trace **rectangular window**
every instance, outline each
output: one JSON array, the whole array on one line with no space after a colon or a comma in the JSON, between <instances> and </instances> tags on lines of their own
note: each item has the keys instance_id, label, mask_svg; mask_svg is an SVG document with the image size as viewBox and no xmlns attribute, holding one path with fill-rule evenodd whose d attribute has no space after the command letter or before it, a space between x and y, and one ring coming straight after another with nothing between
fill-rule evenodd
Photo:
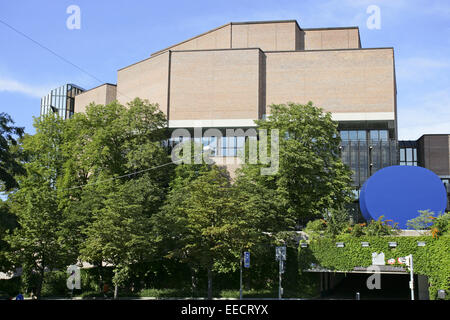
<instances>
[{"instance_id":1,"label":"rectangular window","mask_svg":"<svg viewBox=\"0 0 450 320\"><path fill-rule=\"evenodd\" d=\"M359 130L358 133L358 140L363 141L361 140L366 140L366 131L364 130Z\"/></svg>"},{"instance_id":2,"label":"rectangular window","mask_svg":"<svg viewBox=\"0 0 450 320\"><path fill-rule=\"evenodd\" d=\"M405 149L403 148L401 149L400 150L400 161L406 161L405 153Z\"/></svg>"},{"instance_id":3,"label":"rectangular window","mask_svg":"<svg viewBox=\"0 0 450 320\"><path fill-rule=\"evenodd\" d=\"M413 155L412 148L406 148L406 161L413 161Z\"/></svg>"},{"instance_id":4,"label":"rectangular window","mask_svg":"<svg viewBox=\"0 0 450 320\"><path fill-rule=\"evenodd\" d=\"M387 141L388 139L388 131L386 130L380 130L379 133L379 139L383 141Z\"/></svg>"},{"instance_id":5,"label":"rectangular window","mask_svg":"<svg viewBox=\"0 0 450 320\"><path fill-rule=\"evenodd\" d=\"M349 131L349 140L356 141L358 138L357 131Z\"/></svg>"},{"instance_id":6,"label":"rectangular window","mask_svg":"<svg viewBox=\"0 0 450 320\"><path fill-rule=\"evenodd\" d=\"M371 140L375 140L375 141L379 140L379 134L378 130L371 130L370 132L370 136Z\"/></svg>"}]
</instances>

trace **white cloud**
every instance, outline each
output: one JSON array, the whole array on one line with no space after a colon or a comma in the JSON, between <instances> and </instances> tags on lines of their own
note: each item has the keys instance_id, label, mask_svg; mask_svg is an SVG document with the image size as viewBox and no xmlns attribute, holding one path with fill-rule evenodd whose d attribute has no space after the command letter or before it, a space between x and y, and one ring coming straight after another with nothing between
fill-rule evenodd
<instances>
[{"instance_id":1,"label":"white cloud","mask_svg":"<svg viewBox=\"0 0 450 320\"><path fill-rule=\"evenodd\" d=\"M449 71L444 69L450 68L450 62L447 60L442 60L420 57L411 57L406 59L398 59L396 63L396 73L398 81L423 81L432 78L436 78L437 74L436 73Z\"/></svg>"},{"instance_id":2,"label":"white cloud","mask_svg":"<svg viewBox=\"0 0 450 320\"><path fill-rule=\"evenodd\" d=\"M31 97L40 98L48 94L51 89L57 87L57 85L36 85L24 83L13 79L7 78L0 78L0 92L11 92L23 94Z\"/></svg>"},{"instance_id":3,"label":"white cloud","mask_svg":"<svg viewBox=\"0 0 450 320\"><path fill-rule=\"evenodd\" d=\"M422 96L417 95L415 101L411 101L409 105L398 109L399 135L399 140L415 140L424 134L450 134L450 88L434 91Z\"/></svg>"}]
</instances>

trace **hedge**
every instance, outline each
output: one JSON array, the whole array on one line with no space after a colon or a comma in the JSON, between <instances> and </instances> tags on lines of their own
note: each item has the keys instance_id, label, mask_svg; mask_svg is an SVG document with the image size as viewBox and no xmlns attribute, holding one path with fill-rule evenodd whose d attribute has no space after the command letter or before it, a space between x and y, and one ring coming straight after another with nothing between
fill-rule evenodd
<instances>
[{"instance_id":1,"label":"hedge","mask_svg":"<svg viewBox=\"0 0 450 320\"><path fill-rule=\"evenodd\" d=\"M350 271L357 267L368 267L372 265L372 258L371 254L374 252L384 252L386 260L401 257L413 254L414 273L416 274L428 276L430 284L429 291L431 299L437 299L437 291L441 289L446 290L446 296L449 300L450 292L450 236L442 236L436 240L430 236L408 237L389 236L381 237L356 237L348 235L342 235L335 238L323 238L313 239L306 248L299 247L299 265L302 270L309 269L312 263L324 268L337 271ZM346 247L340 248L336 247L336 242L344 242ZM390 242L397 242L397 247L391 249L388 244ZM370 247L362 247L360 242L369 242ZM418 241L423 241L427 244L423 247L418 247ZM399 266L398 261L395 265Z\"/></svg>"}]
</instances>

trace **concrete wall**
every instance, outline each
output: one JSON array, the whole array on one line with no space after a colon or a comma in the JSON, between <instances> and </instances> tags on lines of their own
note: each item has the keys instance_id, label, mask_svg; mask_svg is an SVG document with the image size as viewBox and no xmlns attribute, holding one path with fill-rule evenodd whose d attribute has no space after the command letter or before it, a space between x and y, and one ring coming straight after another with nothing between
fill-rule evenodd
<instances>
[{"instance_id":1,"label":"concrete wall","mask_svg":"<svg viewBox=\"0 0 450 320\"><path fill-rule=\"evenodd\" d=\"M159 54L168 50L194 50L217 49L231 48L231 24L228 24L212 30L187 40L180 43L164 49L159 51L152 54L152 56Z\"/></svg>"},{"instance_id":2,"label":"concrete wall","mask_svg":"<svg viewBox=\"0 0 450 320\"><path fill-rule=\"evenodd\" d=\"M310 101L332 113L335 120L395 120L396 104L393 49L354 49L360 47L358 28L300 29L295 20L287 21L254 22L246 23L230 23L156 53L149 58L119 70L117 82L117 100L124 105L137 97L158 104L174 126L188 126L191 120L213 120L225 127L235 125L237 119L249 125L253 125L252 119L258 119L270 112L266 105L291 102L304 103ZM76 111L80 113L87 102L106 103L106 98L102 88L97 88L80 95L76 100Z\"/></svg>"},{"instance_id":3,"label":"concrete wall","mask_svg":"<svg viewBox=\"0 0 450 320\"><path fill-rule=\"evenodd\" d=\"M162 112L167 113L168 86L169 78L169 52L164 53L156 56L139 62L118 71L117 88L117 100L122 104L126 105L126 103L131 101L135 98L148 99L150 103L158 103Z\"/></svg>"},{"instance_id":4,"label":"concrete wall","mask_svg":"<svg viewBox=\"0 0 450 320\"><path fill-rule=\"evenodd\" d=\"M361 48L360 44L359 33L359 29L355 27L356 28L341 28L319 29L302 29L305 32L304 49L307 50L338 49Z\"/></svg>"},{"instance_id":5,"label":"concrete wall","mask_svg":"<svg viewBox=\"0 0 450 320\"><path fill-rule=\"evenodd\" d=\"M166 51L170 50L174 51L179 50L201 50L238 48L259 48L264 51L267 50L304 50L304 34L299 28L295 20L288 21L259 22L237 23L230 23L197 36L159 51L152 54L154 56Z\"/></svg>"},{"instance_id":6,"label":"concrete wall","mask_svg":"<svg viewBox=\"0 0 450 320\"><path fill-rule=\"evenodd\" d=\"M264 51L273 50L296 50L296 41L297 25L295 21L288 21L286 22L260 23L244 23L240 24L234 23L232 25L232 48L259 48Z\"/></svg>"},{"instance_id":7,"label":"concrete wall","mask_svg":"<svg viewBox=\"0 0 450 320\"><path fill-rule=\"evenodd\" d=\"M266 101L267 105L291 102L302 103L313 101L315 105L323 108L327 111L335 113L395 113L395 90L393 49L366 49L364 50L309 51L298 52L266 52L266 72L267 92Z\"/></svg>"},{"instance_id":8,"label":"concrete wall","mask_svg":"<svg viewBox=\"0 0 450 320\"><path fill-rule=\"evenodd\" d=\"M260 94L260 56L262 52L257 49L230 49L228 50L191 51L180 51L172 52L170 83L170 120L219 119L257 119L262 101Z\"/></svg>"},{"instance_id":9,"label":"concrete wall","mask_svg":"<svg viewBox=\"0 0 450 320\"><path fill-rule=\"evenodd\" d=\"M84 92L76 96L75 97L75 112L85 112L86 107L91 103L106 105L117 99L116 98L116 86L109 84L105 84L100 86Z\"/></svg>"}]
</instances>

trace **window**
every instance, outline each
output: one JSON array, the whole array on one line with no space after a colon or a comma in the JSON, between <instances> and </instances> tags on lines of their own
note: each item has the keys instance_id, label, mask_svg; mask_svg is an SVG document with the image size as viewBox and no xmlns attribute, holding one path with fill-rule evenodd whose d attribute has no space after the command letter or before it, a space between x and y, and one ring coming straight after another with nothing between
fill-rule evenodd
<instances>
[{"instance_id":1,"label":"window","mask_svg":"<svg viewBox=\"0 0 450 320\"><path fill-rule=\"evenodd\" d=\"M388 131L386 130L370 130L370 139L373 141L388 141Z\"/></svg>"},{"instance_id":2,"label":"window","mask_svg":"<svg viewBox=\"0 0 450 320\"><path fill-rule=\"evenodd\" d=\"M356 141L358 138L357 131L349 131L349 140Z\"/></svg>"},{"instance_id":3,"label":"window","mask_svg":"<svg viewBox=\"0 0 450 320\"><path fill-rule=\"evenodd\" d=\"M375 141L379 140L379 131L377 130L371 130L370 133L370 138L371 140L375 140Z\"/></svg>"},{"instance_id":4,"label":"window","mask_svg":"<svg viewBox=\"0 0 450 320\"><path fill-rule=\"evenodd\" d=\"M412 147L405 147L399 149L400 155L400 165L414 166L418 166L417 149Z\"/></svg>"}]
</instances>

